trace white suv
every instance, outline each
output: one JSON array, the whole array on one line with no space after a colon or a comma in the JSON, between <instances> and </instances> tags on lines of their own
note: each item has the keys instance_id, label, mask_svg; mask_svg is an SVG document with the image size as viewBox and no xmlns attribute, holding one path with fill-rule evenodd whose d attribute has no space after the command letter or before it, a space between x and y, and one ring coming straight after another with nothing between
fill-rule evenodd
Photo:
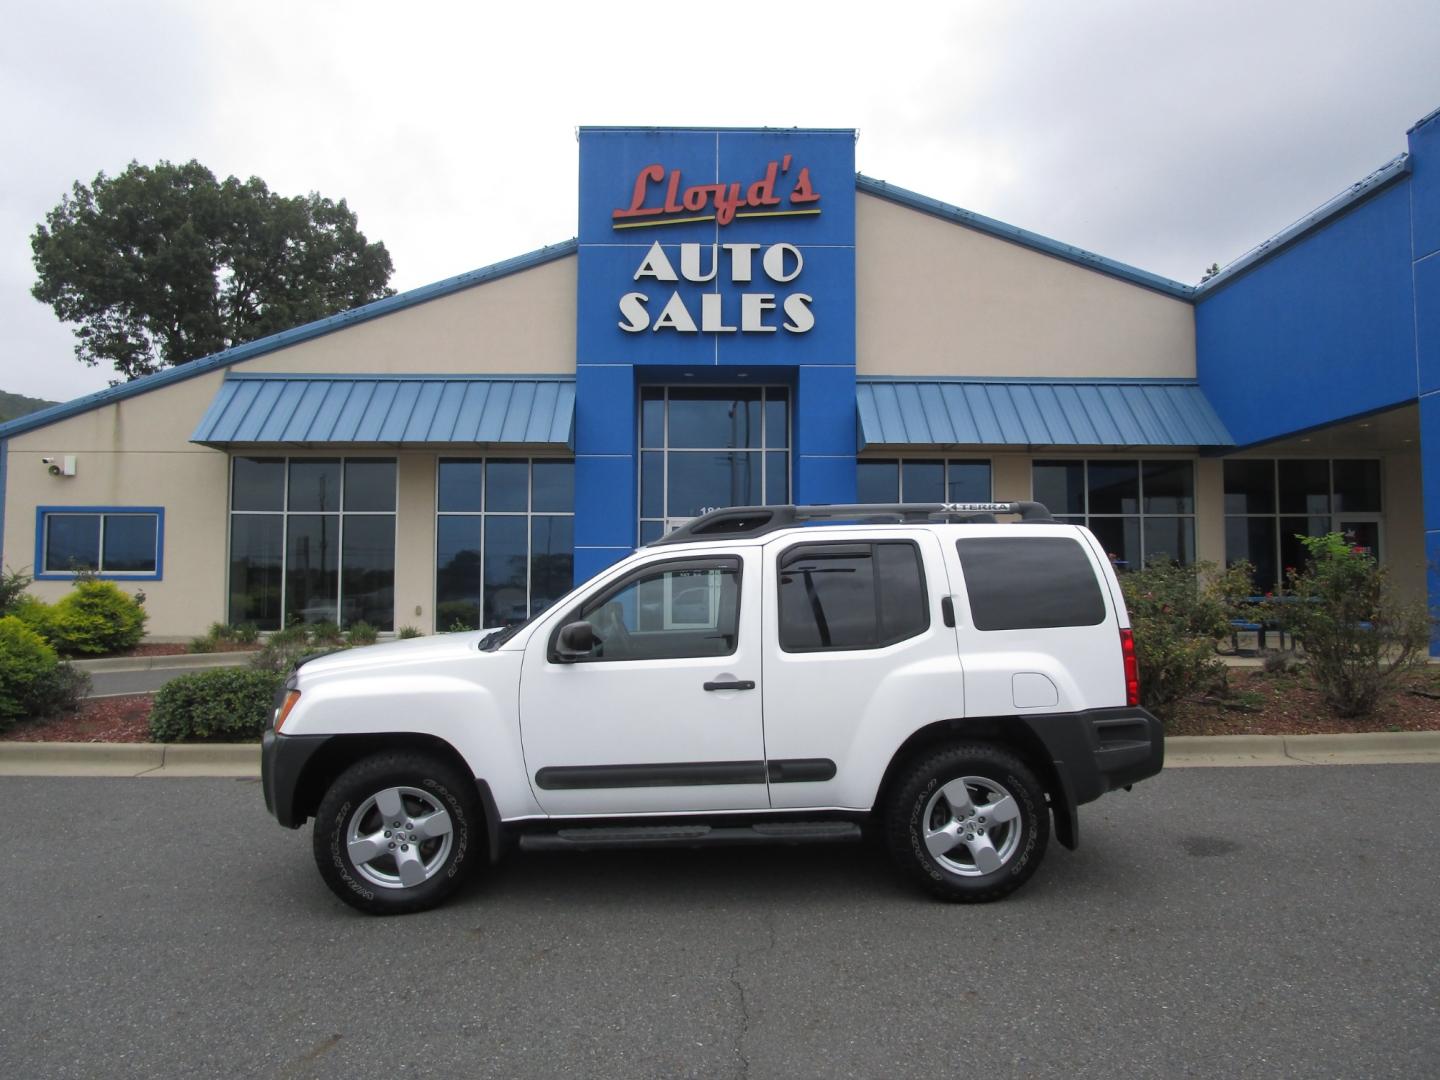
<instances>
[{"instance_id":1,"label":"white suv","mask_svg":"<svg viewBox=\"0 0 1440 1080\"><path fill-rule=\"evenodd\" d=\"M555 849L856 840L865 824L879 827L899 868L945 900L998 899L1028 880L1045 852L1051 828L1067 848L1078 844L1077 806L1159 772L1163 759L1162 727L1138 705L1139 685L1128 619L1114 571L1096 539L1083 527L1055 522L1039 503L740 507L707 514L617 563L518 627L397 642L328 655L303 663L285 685L263 748L265 804L282 825L294 828L315 817L314 851L322 877L344 901L378 915L427 909L451 894L476 862L495 860L506 847Z\"/></svg>"}]
</instances>

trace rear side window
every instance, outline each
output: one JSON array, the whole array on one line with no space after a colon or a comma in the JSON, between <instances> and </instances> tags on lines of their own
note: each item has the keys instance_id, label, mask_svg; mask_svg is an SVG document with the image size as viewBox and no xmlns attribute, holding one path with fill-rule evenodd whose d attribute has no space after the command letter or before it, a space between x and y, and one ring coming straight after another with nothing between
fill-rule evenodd
<instances>
[{"instance_id":1,"label":"rear side window","mask_svg":"<svg viewBox=\"0 0 1440 1080\"><path fill-rule=\"evenodd\" d=\"M1065 537L1008 537L961 538L957 544L975 627L980 630L1032 629L1096 625L1106 618L1105 603L1091 563L1079 541Z\"/></svg>"},{"instance_id":2,"label":"rear side window","mask_svg":"<svg viewBox=\"0 0 1440 1080\"><path fill-rule=\"evenodd\" d=\"M784 652L880 648L923 632L930 623L919 550L911 541L894 542L798 545L781 554L779 566L779 640Z\"/></svg>"}]
</instances>

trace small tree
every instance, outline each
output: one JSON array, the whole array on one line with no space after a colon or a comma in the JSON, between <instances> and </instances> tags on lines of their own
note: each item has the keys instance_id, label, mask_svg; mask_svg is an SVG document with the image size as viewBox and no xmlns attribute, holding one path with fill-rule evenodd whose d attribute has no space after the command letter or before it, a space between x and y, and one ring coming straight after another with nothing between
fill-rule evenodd
<instances>
[{"instance_id":1,"label":"small tree","mask_svg":"<svg viewBox=\"0 0 1440 1080\"><path fill-rule=\"evenodd\" d=\"M1130 616L1140 673L1142 704L1166 721L1179 701L1202 689L1225 684L1225 667L1216 654L1216 642L1230 633L1231 620L1248 614L1244 599L1249 592L1252 570L1248 563L1238 563L1222 572L1212 563L1181 565L1159 558L1142 569L1120 575L1121 586Z\"/></svg>"},{"instance_id":2,"label":"small tree","mask_svg":"<svg viewBox=\"0 0 1440 1080\"><path fill-rule=\"evenodd\" d=\"M1303 569L1290 571L1284 615L1285 627L1303 646L1308 666L1327 704L1342 718L1356 718L1371 715L1389 686L1404 672L1422 661L1429 641L1431 619L1423 604L1402 602L1390 590L1388 570L1379 566L1368 552L1351 544L1338 532L1319 537L1298 537L1307 550L1308 562Z\"/></svg>"}]
</instances>

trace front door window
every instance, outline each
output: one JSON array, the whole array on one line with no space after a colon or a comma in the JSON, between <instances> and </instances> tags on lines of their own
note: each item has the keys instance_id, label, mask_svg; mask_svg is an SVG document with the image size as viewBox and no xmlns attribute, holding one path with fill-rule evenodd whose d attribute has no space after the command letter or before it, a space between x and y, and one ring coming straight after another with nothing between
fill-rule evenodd
<instances>
[{"instance_id":1,"label":"front door window","mask_svg":"<svg viewBox=\"0 0 1440 1080\"><path fill-rule=\"evenodd\" d=\"M647 387L641 390L641 444L639 533L641 545L652 541L687 520L714 509L728 506L782 504L789 502L789 391L782 387Z\"/></svg>"}]
</instances>

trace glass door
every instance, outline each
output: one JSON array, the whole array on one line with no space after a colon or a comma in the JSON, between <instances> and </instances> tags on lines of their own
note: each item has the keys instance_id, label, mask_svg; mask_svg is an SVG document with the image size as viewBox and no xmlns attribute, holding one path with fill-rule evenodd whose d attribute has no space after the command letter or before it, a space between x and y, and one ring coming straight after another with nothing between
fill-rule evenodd
<instances>
[{"instance_id":1,"label":"glass door","mask_svg":"<svg viewBox=\"0 0 1440 1080\"><path fill-rule=\"evenodd\" d=\"M790 452L789 391L783 387L644 387L641 392L639 541L644 545L702 513L728 506L783 504L790 500L789 467Z\"/></svg>"}]
</instances>

